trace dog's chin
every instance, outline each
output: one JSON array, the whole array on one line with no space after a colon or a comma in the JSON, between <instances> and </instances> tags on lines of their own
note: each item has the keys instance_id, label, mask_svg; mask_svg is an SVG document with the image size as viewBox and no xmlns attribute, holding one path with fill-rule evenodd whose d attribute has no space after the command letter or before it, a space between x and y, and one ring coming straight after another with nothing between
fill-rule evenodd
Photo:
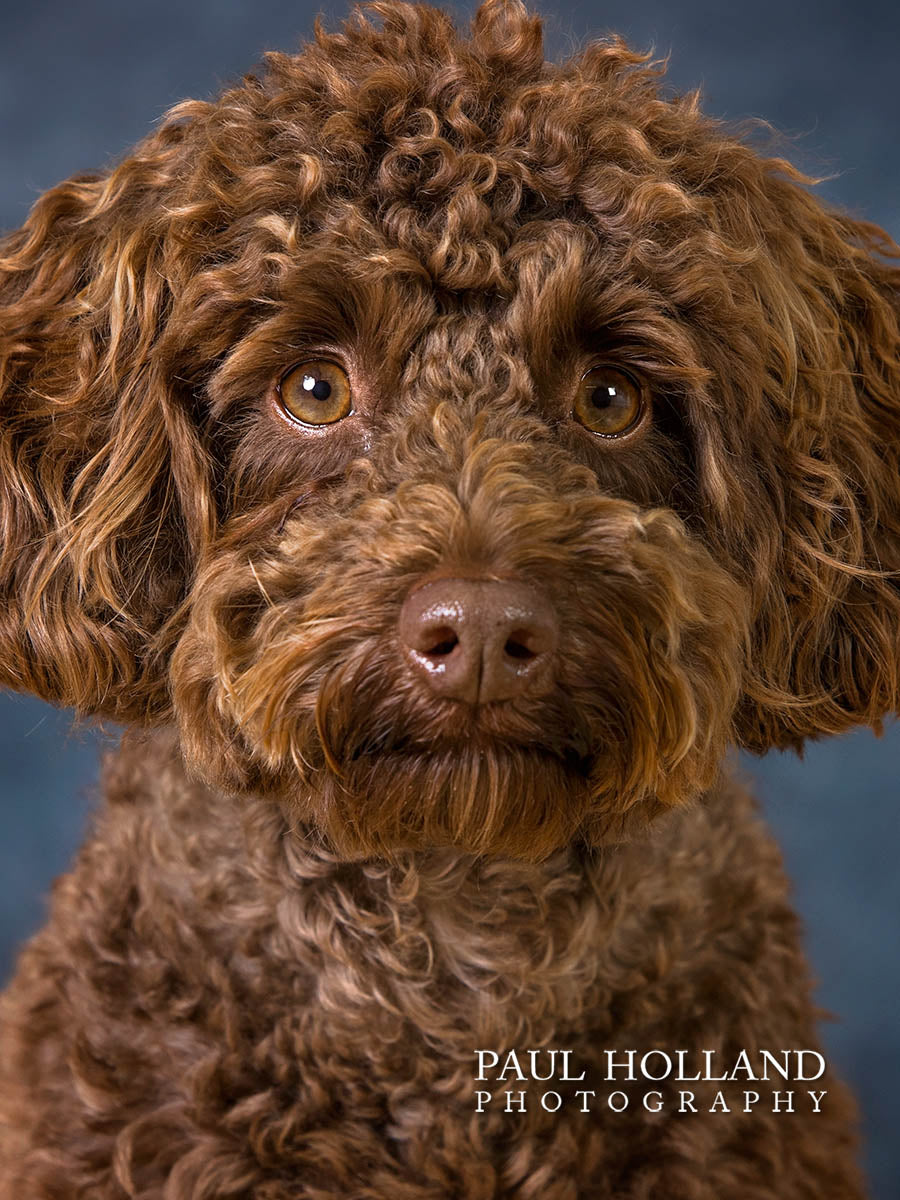
<instances>
[{"instance_id":1,"label":"dog's chin","mask_svg":"<svg viewBox=\"0 0 900 1200\"><path fill-rule=\"evenodd\" d=\"M470 853L540 861L577 837L591 808L593 791L590 763L573 755L563 755L538 745L476 745L463 746L410 747L357 754L337 772L320 772L306 814L342 858L355 859L447 847Z\"/></svg>"}]
</instances>

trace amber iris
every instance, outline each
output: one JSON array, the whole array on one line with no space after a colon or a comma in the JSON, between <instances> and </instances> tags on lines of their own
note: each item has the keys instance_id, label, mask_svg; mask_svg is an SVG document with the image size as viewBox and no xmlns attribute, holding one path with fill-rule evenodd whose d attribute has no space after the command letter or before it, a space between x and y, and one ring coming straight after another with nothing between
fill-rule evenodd
<instances>
[{"instance_id":1,"label":"amber iris","mask_svg":"<svg viewBox=\"0 0 900 1200\"><path fill-rule=\"evenodd\" d=\"M622 371L606 365L599 365L586 372L580 382L573 410L577 420L591 432L606 437L618 437L633 429L639 422L644 410L643 392L638 383Z\"/></svg>"},{"instance_id":2,"label":"amber iris","mask_svg":"<svg viewBox=\"0 0 900 1200\"><path fill-rule=\"evenodd\" d=\"M337 422L352 412L352 397L349 379L343 368L329 360L306 360L291 369L281 380L278 386L278 393L281 404L290 416L306 425L319 426Z\"/></svg>"}]
</instances>

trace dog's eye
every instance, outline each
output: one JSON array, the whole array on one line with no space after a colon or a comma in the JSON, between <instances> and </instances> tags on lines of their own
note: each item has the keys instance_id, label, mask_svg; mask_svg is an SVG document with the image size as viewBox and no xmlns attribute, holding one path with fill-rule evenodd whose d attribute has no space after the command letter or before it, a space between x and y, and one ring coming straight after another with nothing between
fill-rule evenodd
<instances>
[{"instance_id":1,"label":"dog's eye","mask_svg":"<svg viewBox=\"0 0 900 1200\"><path fill-rule=\"evenodd\" d=\"M282 406L290 416L306 425L317 426L335 423L353 412L350 382L344 369L332 361L316 359L305 361L292 368L280 381L277 391Z\"/></svg>"},{"instance_id":2,"label":"dog's eye","mask_svg":"<svg viewBox=\"0 0 900 1200\"><path fill-rule=\"evenodd\" d=\"M644 411L645 403L642 388L630 376L615 368L605 365L598 365L586 372L580 381L573 412L577 420L591 432L606 437L618 437L632 429L639 421Z\"/></svg>"}]
</instances>

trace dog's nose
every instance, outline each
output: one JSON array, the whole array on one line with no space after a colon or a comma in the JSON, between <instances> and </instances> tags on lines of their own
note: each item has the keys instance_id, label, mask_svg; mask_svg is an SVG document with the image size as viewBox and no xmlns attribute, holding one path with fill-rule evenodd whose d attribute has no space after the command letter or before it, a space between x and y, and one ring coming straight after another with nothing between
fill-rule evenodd
<instances>
[{"instance_id":1,"label":"dog's nose","mask_svg":"<svg viewBox=\"0 0 900 1200\"><path fill-rule=\"evenodd\" d=\"M529 690L536 691L549 680L558 639L558 624L549 602L535 589L521 582L449 578L428 583L409 593L399 618L399 637L413 668L437 695L476 704L513 699Z\"/></svg>"}]
</instances>

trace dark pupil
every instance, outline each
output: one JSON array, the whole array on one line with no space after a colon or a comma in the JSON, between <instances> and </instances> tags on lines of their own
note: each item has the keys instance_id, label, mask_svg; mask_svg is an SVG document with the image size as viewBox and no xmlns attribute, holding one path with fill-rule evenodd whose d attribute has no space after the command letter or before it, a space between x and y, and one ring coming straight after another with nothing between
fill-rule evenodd
<instances>
[{"instance_id":1,"label":"dark pupil","mask_svg":"<svg viewBox=\"0 0 900 1200\"><path fill-rule=\"evenodd\" d=\"M622 399L616 388L610 388L609 385L601 385L594 389L591 395L591 401L594 406L599 409L608 408L614 405L621 405Z\"/></svg>"},{"instance_id":2,"label":"dark pupil","mask_svg":"<svg viewBox=\"0 0 900 1200\"><path fill-rule=\"evenodd\" d=\"M314 376L304 376L303 387L305 391L317 400L322 401L326 400L330 397L332 388L330 384L324 379L319 379L314 381Z\"/></svg>"}]
</instances>

